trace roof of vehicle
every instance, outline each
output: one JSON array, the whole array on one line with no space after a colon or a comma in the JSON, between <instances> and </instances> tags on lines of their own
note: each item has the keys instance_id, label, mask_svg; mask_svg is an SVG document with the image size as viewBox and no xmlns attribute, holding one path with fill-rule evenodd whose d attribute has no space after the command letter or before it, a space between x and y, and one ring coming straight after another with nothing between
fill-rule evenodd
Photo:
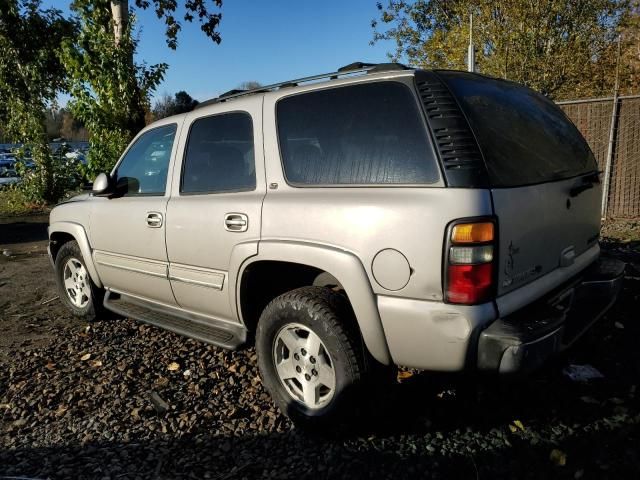
<instances>
[{"instance_id":1,"label":"roof of vehicle","mask_svg":"<svg viewBox=\"0 0 640 480\"><path fill-rule=\"evenodd\" d=\"M196 106L196 110L207 106L224 102L236 98L254 94L270 92L313 82L329 81L349 77L385 72L397 72L410 71L414 69L399 63L389 63L375 64L359 62L355 62L348 65L341 67L337 71L295 79L285 81L248 90L234 89L224 93L217 97L202 102Z\"/></svg>"}]
</instances>

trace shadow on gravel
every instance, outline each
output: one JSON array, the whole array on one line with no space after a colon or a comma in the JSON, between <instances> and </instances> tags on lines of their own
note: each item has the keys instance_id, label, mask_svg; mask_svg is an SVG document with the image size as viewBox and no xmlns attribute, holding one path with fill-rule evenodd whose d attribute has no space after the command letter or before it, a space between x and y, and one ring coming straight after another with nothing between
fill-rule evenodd
<instances>
[{"instance_id":1,"label":"shadow on gravel","mask_svg":"<svg viewBox=\"0 0 640 480\"><path fill-rule=\"evenodd\" d=\"M405 436L394 439L381 439L374 441L364 439L342 442L313 439L294 432L277 435L272 434L241 438L213 437L199 439L163 440L125 444L105 444L72 445L55 448L34 448L13 450L14 468L0 468L0 472L34 478L96 478L191 479L214 478L220 479L241 478L452 478L458 479L499 478L556 478L613 479L638 478L638 428L626 427L580 434L555 443L543 442L532 444L530 440L512 434L507 442L501 441L499 446L493 446L488 438L482 452L442 452L436 442L424 444L424 440ZM562 466L549 460L553 448L562 449L567 462Z\"/></svg>"},{"instance_id":2,"label":"shadow on gravel","mask_svg":"<svg viewBox=\"0 0 640 480\"><path fill-rule=\"evenodd\" d=\"M478 380L418 373L378 397L375 415L358 431L335 438L310 437L296 430L280 433L218 435L201 430L178 438L157 433L153 439L61 445L57 447L0 449L0 475L23 476L40 479L92 478L103 479L139 479L326 478L444 478L467 479L557 478L576 479L636 479L640 477L640 410L635 389L640 377L640 353L637 347L640 325L629 312L633 311L638 293L637 282L628 282L620 301L603 321L563 357L536 374L516 383L498 383L485 378ZM605 378L587 383L573 383L561 373L567 363L594 364ZM624 335L613 323L624 322Z\"/></svg>"},{"instance_id":3,"label":"shadow on gravel","mask_svg":"<svg viewBox=\"0 0 640 480\"><path fill-rule=\"evenodd\" d=\"M0 221L0 245L27 243L42 241L47 240L48 236L47 233L48 221L47 217L40 216L31 218L25 217L19 221L12 221L11 219L6 223Z\"/></svg>"},{"instance_id":4,"label":"shadow on gravel","mask_svg":"<svg viewBox=\"0 0 640 480\"><path fill-rule=\"evenodd\" d=\"M602 253L617 257L627 262L625 282L618 300L611 310L568 350L535 373L512 381L487 376L473 377L419 373L405 380L386 395L386 399L380 405L378 418L364 429L363 434L421 434L433 430L452 434L467 430L489 432L497 426L508 424L518 420L525 425L563 426L578 423L583 425L600 420L608 409L613 414L625 414L627 402L635 407L636 420L640 422L640 403L636 396L636 390L640 385L640 320L638 313L640 294L640 242L624 242L604 241ZM569 364L594 365L605 377L584 383L570 381L562 370Z\"/></svg>"},{"instance_id":5,"label":"shadow on gravel","mask_svg":"<svg viewBox=\"0 0 640 480\"><path fill-rule=\"evenodd\" d=\"M242 382L256 374L252 351L224 352L125 320L98 323L90 333L75 334L43 351L13 361L19 368L11 379L0 371L0 392L21 380L25 384L14 407L17 413L0 414L0 429L7 439L22 439L11 448L0 443L0 480L2 475L57 479L79 478L116 479L348 478L563 479L640 479L640 348L640 322L637 309L640 304L640 242L603 241L603 251L629 262L627 278L618 302L573 348L538 372L515 383L417 373L392 388L372 396L373 411L359 429L331 438L310 437L295 429L288 431L286 421L274 413L272 423L259 423L263 411L273 408L258 383L255 388ZM172 379L159 394L177 406L163 417L149 409L142 399L132 400L132 395L157 387L161 375ZM569 364L595 366L604 378L583 383L570 381L562 371ZM208 393L204 396L188 395L193 382L179 372L169 375L164 366L175 359L194 373ZM197 422L168 434L160 431L162 423L175 426L183 414L197 412ZM93 359L104 362L103 367L84 367L75 359L90 351ZM248 427L241 433L231 429L244 419L265 427ZM107 386L99 395L92 392L103 374ZM54 410L64 400L70 411L57 414ZM199 373L198 361L212 362ZM51 404L46 400L48 388L55 394ZM28 419L19 427L10 426L22 418ZM227 382L227 392L213 390ZM235 371L237 360L248 369ZM202 411L207 409L213 420L207 420ZM90 432L95 440L82 441ZM127 365L123 371L117 370L120 362ZM215 369L221 376L207 377ZM57 363L48 370L45 361ZM100 419L108 411L110 419Z\"/></svg>"}]
</instances>

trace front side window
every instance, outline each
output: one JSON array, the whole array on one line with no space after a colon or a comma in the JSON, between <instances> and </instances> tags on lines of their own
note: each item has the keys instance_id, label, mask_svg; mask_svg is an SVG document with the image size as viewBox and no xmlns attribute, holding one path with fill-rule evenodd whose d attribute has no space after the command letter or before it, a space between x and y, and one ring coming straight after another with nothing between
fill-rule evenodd
<instances>
[{"instance_id":1,"label":"front side window","mask_svg":"<svg viewBox=\"0 0 640 480\"><path fill-rule=\"evenodd\" d=\"M410 184L431 184L439 179L438 165L416 100L408 86L398 82L376 82L329 89L287 97L277 103L278 134L285 173L289 183L301 186L326 185Z\"/></svg>"},{"instance_id":2,"label":"front side window","mask_svg":"<svg viewBox=\"0 0 640 480\"><path fill-rule=\"evenodd\" d=\"M202 118L194 121L190 131L184 161L180 193L187 194L233 192L254 190L256 185L252 119L248 113L233 112Z\"/></svg>"},{"instance_id":3,"label":"front side window","mask_svg":"<svg viewBox=\"0 0 640 480\"><path fill-rule=\"evenodd\" d=\"M176 129L176 123L159 127L149 131L140 136L127 152L117 168L115 175L117 188L120 193L126 196L141 195L164 195L166 189L167 175Z\"/></svg>"}]
</instances>

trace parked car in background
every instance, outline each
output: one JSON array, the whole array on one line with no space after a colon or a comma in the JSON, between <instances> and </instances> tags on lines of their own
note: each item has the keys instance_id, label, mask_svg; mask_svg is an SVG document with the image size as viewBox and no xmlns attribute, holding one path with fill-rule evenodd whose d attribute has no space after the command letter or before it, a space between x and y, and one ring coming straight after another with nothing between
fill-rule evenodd
<instances>
[{"instance_id":1,"label":"parked car in background","mask_svg":"<svg viewBox=\"0 0 640 480\"><path fill-rule=\"evenodd\" d=\"M0 167L0 188L10 185L13 185L18 183L22 180L18 175L15 170L6 168Z\"/></svg>"},{"instance_id":2,"label":"parked car in background","mask_svg":"<svg viewBox=\"0 0 640 480\"><path fill-rule=\"evenodd\" d=\"M244 92L234 92L201 104L194 111L160 120L140 131L111 173L98 175L92 191L55 207L50 215L50 254L62 301L76 316L93 319L101 307L226 348L237 348L254 338L262 380L278 406L298 424L311 428L327 428L349 417L354 407L367 400L373 378L391 378L395 364L433 371L465 371L517 374L535 369L553 355L567 348L613 304L620 289L624 263L600 257L599 241L601 187L595 158L578 130L552 101L521 85L466 72L413 70L398 64L371 65L353 64L330 74L305 78Z\"/></svg>"},{"instance_id":3,"label":"parked car in background","mask_svg":"<svg viewBox=\"0 0 640 480\"><path fill-rule=\"evenodd\" d=\"M80 163L85 164L87 163L85 153L79 150L73 150L71 151L66 153L65 156L67 160L71 160L76 161Z\"/></svg>"},{"instance_id":4,"label":"parked car in background","mask_svg":"<svg viewBox=\"0 0 640 480\"><path fill-rule=\"evenodd\" d=\"M16 169L16 165L19 161L27 168L35 168L35 163L31 160L30 150L27 149L22 152L23 156L20 160L17 155L14 151L6 149L0 149L0 168L5 168L14 170Z\"/></svg>"},{"instance_id":5,"label":"parked car in background","mask_svg":"<svg viewBox=\"0 0 640 480\"><path fill-rule=\"evenodd\" d=\"M0 162L13 161L15 161L16 157L15 154L9 151L3 151L5 152L0 152Z\"/></svg>"},{"instance_id":6,"label":"parked car in background","mask_svg":"<svg viewBox=\"0 0 640 480\"><path fill-rule=\"evenodd\" d=\"M5 170L13 170L15 167L16 161L14 157L11 157L8 156L4 157L0 157L0 170L4 169Z\"/></svg>"}]
</instances>

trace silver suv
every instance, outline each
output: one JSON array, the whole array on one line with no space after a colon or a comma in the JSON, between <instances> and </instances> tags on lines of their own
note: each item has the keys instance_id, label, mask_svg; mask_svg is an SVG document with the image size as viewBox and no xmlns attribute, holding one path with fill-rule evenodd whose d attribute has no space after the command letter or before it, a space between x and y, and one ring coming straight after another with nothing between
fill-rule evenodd
<instances>
[{"instance_id":1,"label":"silver suv","mask_svg":"<svg viewBox=\"0 0 640 480\"><path fill-rule=\"evenodd\" d=\"M398 64L352 64L335 72L247 91L233 91L200 105L195 111L157 121L139 133L110 174L98 175L92 191L57 206L50 215L50 253L62 300L76 316L91 318L105 309L232 350L255 340L262 380L280 409L299 424L314 427L342 420L374 376L384 377L398 365L434 371L486 371L507 374L534 369L553 354L567 347L612 305L621 286L624 263L599 258L600 185L596 162L583 137L557 106L543 96L517 84L466 72L413 70Z\"/></svg>"}]
</instances>

